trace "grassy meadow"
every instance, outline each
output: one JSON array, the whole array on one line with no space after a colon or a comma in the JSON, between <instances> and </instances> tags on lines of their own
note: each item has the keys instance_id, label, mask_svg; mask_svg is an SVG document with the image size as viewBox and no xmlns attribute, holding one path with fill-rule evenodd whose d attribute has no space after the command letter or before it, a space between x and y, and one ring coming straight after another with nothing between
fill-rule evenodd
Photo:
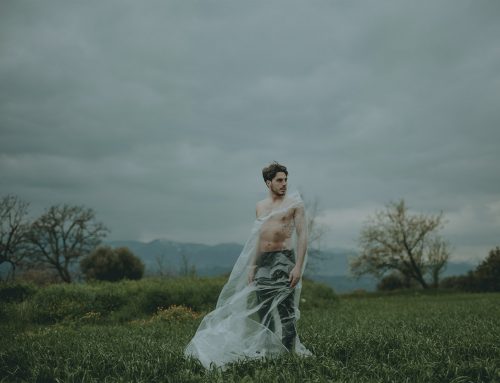
<instances>
[{"instance_id":1,"label":"grassy meadow","mask_svg":"<svg viewBox=\"0 0 500 383\"><path fill-rule=\"evenodd\" d=\"M224 278L178 278L169 280L151 279L113 283L58 285L38 288L28 285L0 285L0 382L291 382L500 382L500 293L409 292L392 294L355 294L337 297L327 286L304 281L298 332L302 341L313 353L313 357L303 358L288 354L273 359L232 363L225 372L216 369L206 370L196 361L183 356L183 349L193 335L203 315L214 307L219 292L224 282Z\"/></svg>"}]
</instances>

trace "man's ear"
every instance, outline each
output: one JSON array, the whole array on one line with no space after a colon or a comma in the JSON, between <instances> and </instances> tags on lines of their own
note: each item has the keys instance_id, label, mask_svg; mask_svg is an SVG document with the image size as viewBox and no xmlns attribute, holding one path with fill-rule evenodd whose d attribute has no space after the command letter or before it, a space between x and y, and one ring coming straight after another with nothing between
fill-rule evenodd
<instances>
[{"instance_id":1,"label":"man's ear","mask_svg":"<svg viewBox=\"0 0 500 383\"><path fill-rule=\"evenodd\" d=\"M266 179L266 184L269 189L270 187L271 181L267 180Z\"/></svg>"}]
</instances>

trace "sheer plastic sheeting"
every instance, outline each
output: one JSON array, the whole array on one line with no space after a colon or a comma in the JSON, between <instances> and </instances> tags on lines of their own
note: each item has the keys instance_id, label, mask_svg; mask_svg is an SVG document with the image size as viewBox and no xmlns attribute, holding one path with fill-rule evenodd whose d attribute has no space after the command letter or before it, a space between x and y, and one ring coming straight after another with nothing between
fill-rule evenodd
<instances>
[{"instance_id":1,"label":"sheer plastic sheeting","mask_svg":"<svg viewBox=\"0 0 500 383\"><path fill-rule=\"evenodd\" d=\"M281 204L266 215L255 220L251 233L233 268L228 280L221 291L215 309L204 317L192 339L187 346L184 352L187 357L191 356L199 360L206 369L214 365L224 369L226 364L237 360L267 357L292 351L299 355L308 356L313 354L300 342L296 329L296 323L300 316L299 304L302 285L301 278L293 289L288 282L289 273L295 265L297 253L297 240L296 229L291 234L292 250L258 253L260 233L268 223L276 224L281 216L298 211L304 211L302 230L307 230L307 223L302 199L297 190L287 195ZM254 280L249 283L248 276L253 261L257 266ZM303 273L307 260L307 250L305 253L301 273Z\"/></svg>"}]
</instances>

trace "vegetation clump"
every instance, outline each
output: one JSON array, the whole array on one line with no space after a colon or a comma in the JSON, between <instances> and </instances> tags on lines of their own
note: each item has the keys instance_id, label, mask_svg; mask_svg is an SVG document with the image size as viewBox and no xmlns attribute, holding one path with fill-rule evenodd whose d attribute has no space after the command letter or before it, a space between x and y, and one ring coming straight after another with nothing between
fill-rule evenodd
<instances>
[{"instance_id":1,"label":"vegetation clump","mask_svg":"<svg viewBox=\"0 0 500 383\"><path fill-rule=\"evenodd\" d=\"M113 248L109 246L100 246L87 256L80 261L80 267L87 281L88 280L117 281L123 279L127 279L136 280L141 279L144 273L144 263L126 247Z\"/></svg>"},{"instance_id":2,"label":"vegetation clump","mask_svg":"<svg viewBox=\"0 0 500 383\"><path fill-rule=\"evenodd\" d=\"M441 283L441 287L458 290L473 292L500 292L500 247L496 246L495 249L490 250L488 257L481 262L475 269L470 271L465 275L451 276L443 279Z\"/></svg>"}]
</instances>

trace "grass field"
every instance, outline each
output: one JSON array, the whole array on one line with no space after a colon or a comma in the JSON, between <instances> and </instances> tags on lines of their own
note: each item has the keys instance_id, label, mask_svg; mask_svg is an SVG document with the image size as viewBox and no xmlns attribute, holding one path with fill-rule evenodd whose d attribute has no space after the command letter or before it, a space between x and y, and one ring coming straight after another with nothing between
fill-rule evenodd
<instances>
[{"instance_id":1,"label":"grass field","mask_svg":"<svg viewBox=\"0 0 500 383\"><path fill-rule=\"evenodd\" d=\"M233 363L224 373L215 369L207 371L198 362L183 357L182 351L195 332L201 316L191 317L187 311L179 311L178 315L168 315L168 309L161 315L142 315L140 319L119 320L112 316L107 319L93 311L81 316L68 317L51 324L37 324L12 315L13 311L22 314L30 310L20 307L28 301L9 303L2 316L0 355L0 381L59 382L309 382L500 382L500 293L472 294L425 294L413 292L404 294L343 297L332 301L323 300L321 305L304 305L299 323L299 334L303 343L313 352L314 356L306 359L287 354L271 360Z\"/></svg>"}]
</instances>

